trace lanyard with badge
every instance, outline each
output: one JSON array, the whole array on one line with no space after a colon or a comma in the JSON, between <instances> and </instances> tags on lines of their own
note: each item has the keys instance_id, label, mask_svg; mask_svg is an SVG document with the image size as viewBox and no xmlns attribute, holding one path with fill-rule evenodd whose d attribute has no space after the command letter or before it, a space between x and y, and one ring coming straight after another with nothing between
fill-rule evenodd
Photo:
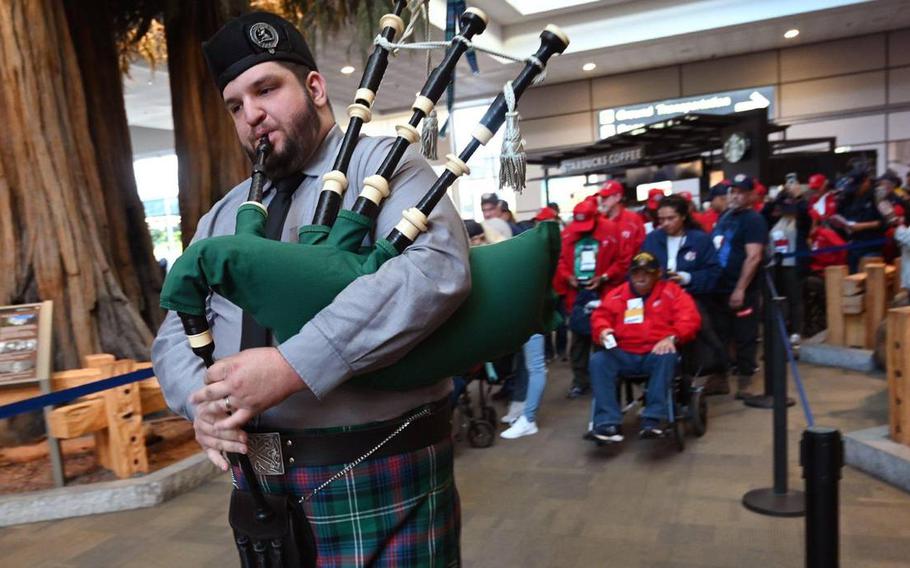
<instances>
[{"instance_id":1,"label":"lanyard with badge","mask_svg":"<svg viewBox=\"0 0 910 568\"><path fill-rule=\"evenodd\" d=\"M644 301L642 297L627 299L627 305L624 314L624 323L628 325L633 324L642 324L644 321Z\"/></svg>"},{"instance_id":2,"label":"lanyard with badge","mask_svg":"<svg viewBox=\"0 0 910 568\"><path fill-rule=\"evenodd\" d=\"M575 267L575 274L577 279L581 282L588 281L594 276L596 268L596 261L599 244L596 240L586 236L584 239L579 240L576 245L575 256L576 260Z\"/></svg>"}]
</instances>

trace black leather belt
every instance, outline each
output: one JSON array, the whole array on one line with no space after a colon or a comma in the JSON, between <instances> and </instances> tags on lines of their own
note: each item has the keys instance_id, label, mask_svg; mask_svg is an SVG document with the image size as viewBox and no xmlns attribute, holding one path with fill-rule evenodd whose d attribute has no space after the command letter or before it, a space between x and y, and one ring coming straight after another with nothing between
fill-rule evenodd
<instances>
[{"instance_id":1,"label":"black leather belt","mask_svg":"<svg viewBox=\"0 0 910 568\"><path fill-rule=\"evenodd\" d=\"M369 459L384 457L410 452L441 442L451 435L451 406L448 398L413 410L395 419L378 423L372 426L349 431L327 432L248 432L248 454L255 471L262 475L282 475L291 467L306 466L344 465L356 460L383 444L369 455ZM409 425L393 436L408 420L412 420ZM230 460L237 466L235 459ZM381 443L392 436L386 443Z\"/></svg>"}]
</instances>

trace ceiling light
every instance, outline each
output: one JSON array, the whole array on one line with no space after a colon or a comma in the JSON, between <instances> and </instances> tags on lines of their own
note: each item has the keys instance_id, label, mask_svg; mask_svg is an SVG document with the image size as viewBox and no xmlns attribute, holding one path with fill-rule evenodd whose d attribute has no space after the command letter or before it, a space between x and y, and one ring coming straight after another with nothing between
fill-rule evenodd
<instances>
[{"instance_id":1,"label":"ceiling light","mask_svg":"<svg viewBox=\"0 0 910 568\"><path fill-rule=\"evenodd\" d=\"M798 36L800 32L799 30L794 28L789 30L785 32L784 37L787 39L792 39Z\"/></svg>"},{"instance_id":2,"label":"ceiling light","mask_svg":"<svg viewBox=\"0 0 910 568\"><path fill-rule=\"evenodd\" d=\"M585 63L582 67L583 71L587 71L586 72L594 70L596 68L596 64L592 62L587 62L589 63Z\"/></svg>"},{"instance_id":3,"label":"ceiling light","mask_svg":"<svg viewBox=\"0 0 910 568\"><path fill-rule=\"evenodd\" d=\"M340 70L341 73L347 75L352 74L355 70L356 69L352 66L348 65L343 67Z\"/></svg>"}]
</instances>

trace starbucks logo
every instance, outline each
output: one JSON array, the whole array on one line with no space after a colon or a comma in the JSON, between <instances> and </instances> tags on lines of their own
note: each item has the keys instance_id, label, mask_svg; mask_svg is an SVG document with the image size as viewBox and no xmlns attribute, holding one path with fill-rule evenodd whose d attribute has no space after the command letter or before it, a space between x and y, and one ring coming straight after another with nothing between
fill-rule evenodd
<instances>
[{"instance_id":1,"label":"starbucks logo","mask_svg":"<svg viewBox=\"0 0 910 568\"><path fill-rule=\"evenodd\" d=\"M262 49L273 49L277 46L279 39L278 32L272 25L263 22L259 22L250 27L249 34L251 41Z\"/></svg>"}]
</instances>

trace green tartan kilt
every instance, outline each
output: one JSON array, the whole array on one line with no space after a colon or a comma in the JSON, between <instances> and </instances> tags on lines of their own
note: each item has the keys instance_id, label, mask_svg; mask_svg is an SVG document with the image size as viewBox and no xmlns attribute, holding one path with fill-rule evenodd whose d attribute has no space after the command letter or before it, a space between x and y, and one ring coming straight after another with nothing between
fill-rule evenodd
<instances>
[{"instance_id":1,"label":"green tartan kilt","mask_svg":"<svg viewBox=\"0 0 910 568\"><path fill-rule=\"evenodd\" d=\"M460 509L453 468L453 446L451 438L413 452L366 460L324 488L303 506L315 535L319 567L400 567L404 566L439 567L460 566ZM269 493L284 493L299 496L307 495L343 468L345 464L325 466L292 467L282 476L259 476L260 485ZM247 489L239 468L234 467L233 472L236 487Z\"/></svg>"}]
</instances>

